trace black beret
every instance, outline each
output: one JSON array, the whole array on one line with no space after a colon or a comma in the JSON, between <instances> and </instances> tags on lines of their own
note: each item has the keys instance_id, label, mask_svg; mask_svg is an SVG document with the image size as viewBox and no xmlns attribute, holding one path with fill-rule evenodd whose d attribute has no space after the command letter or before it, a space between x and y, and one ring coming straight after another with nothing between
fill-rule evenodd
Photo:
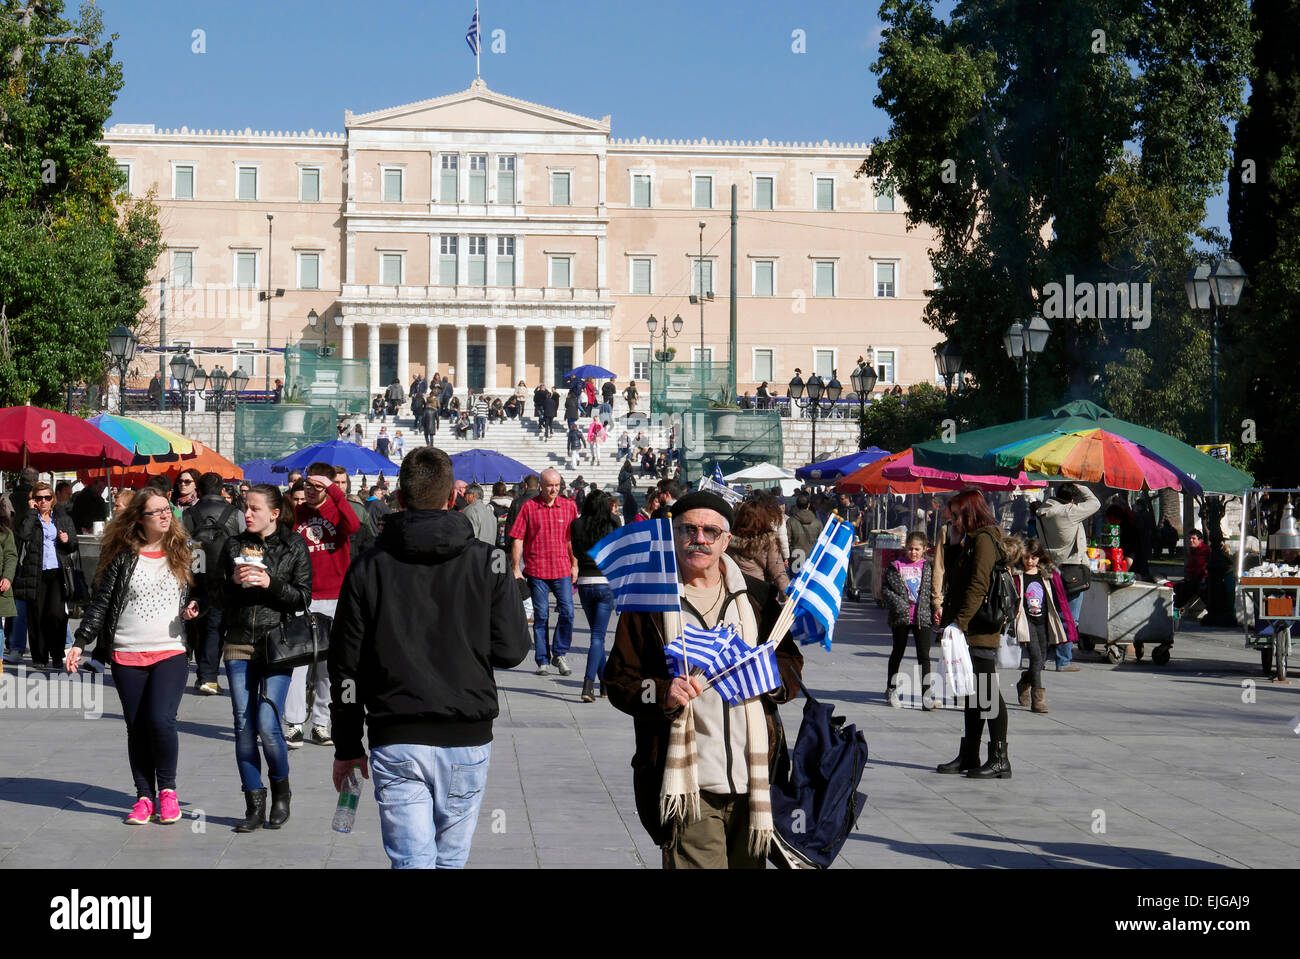
<instances>
[{"instance_id":1,"label":"black beret","mask_svg":"<svg viewBox=\"0 0 1300 959\"><path fill-rule=\"evenodd\" d=\"M733 510L726 500L717 494L707 491L697 491L688 494L675 501L671 508L671 517L676 518L691 510L698 509L707 509L717 512L725 518L729 527L734 521Z\"/></svg>"}]
</instances>

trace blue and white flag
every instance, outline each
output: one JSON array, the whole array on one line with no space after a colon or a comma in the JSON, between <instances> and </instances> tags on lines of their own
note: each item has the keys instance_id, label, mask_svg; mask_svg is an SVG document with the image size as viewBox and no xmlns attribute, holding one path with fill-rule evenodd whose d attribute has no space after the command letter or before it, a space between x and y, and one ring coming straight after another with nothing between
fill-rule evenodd
<instances>
[{"instance_id":1,"label":"blue and white flag","mask_svg":"<svg viewBox=\"0 0 1300 959\"><path fill-rule=\"evenodd\" d=\"M707 630L688 623L683 625L683 634L664 647L670 674L673 678L683 677L698 670L703 672L706 677L715 674L720 668L720 662L732 644L738 641L735 626L728 624L723 624Z\"/></svg>"},{"instance_id":2,"label":"blue and white flag","mask_svg":"<svg viewBox=\"0 0 1300 959\"><path fill-rule=\"evenodd\" d=\"M712 478L716 482L726 486L724 477L720 468L720 464L715 459L715 465Z\"/></svg>"},{"instance_id":3,"label":"blue and white flag","mask_svg":"<svg viewBox=\"0 0 1300 959\"><path fill-rule=\"evenodd\" d=\"M790 630L802 645L820 641L824 649L831 650L834 625L841 608L841 600L849 564L854 532L852 525L832 514L789 591L794 607L794 621Z\"/></svg>"},{"instance_id":4,"label":"blue and white flag","mask_svg":"<svg viewBox=\"0 0 1300 959\"><path fill-rule=\"evenodd\" d=\"M480 34L479 15L477 7L466 35L466 40L472 52L477 56L480 50Z\"/></svg>"},{"instance_id":5,"label":"blue and white flag","mask_svg":"<svg viewBox=\"0 0 1300 959\"><path fill-rule=\"evenodd\" d=\"M740 641L729 646L724 654L721 666L713 682L713 687L729 705L737 706L750 699L779 688L782 684L776 662L776 643L768 643L751 650Z\"/></svg>"},{"instance_id":6,"label":"blue and white flag","mask_svg":"<svg viewBox=\"0 0 1300 959\"><path fill-rule=\"evenodd\" d=\"M587 551L605 576L616 599L616 611L642 610L647 611L675 611L680 609L678 574L670 521L666 518L626 524L605 537Z\"/></svg>"}]
</instances>

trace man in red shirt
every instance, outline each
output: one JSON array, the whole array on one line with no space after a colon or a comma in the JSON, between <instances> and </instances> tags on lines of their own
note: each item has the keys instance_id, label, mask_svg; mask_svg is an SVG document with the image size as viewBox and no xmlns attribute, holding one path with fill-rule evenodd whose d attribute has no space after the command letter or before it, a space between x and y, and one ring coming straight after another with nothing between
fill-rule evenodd
<instances>
[{"instance_id":1,"label":"man in red shirt","mask_svg":"<svg viewBox=\"0 0 1300 959\"><path fill-rule=\"evenodd\" d=\"M562 480L558 470L548 469L541 473L540 494L524 503L507 534L513 539L513 567L515 578L526 580L530 590L533 607L534 648L538 676L549 673L548 665L554 665L562 676L568 676L572 671L565 658L571 644L574 613L572 587L578 565L571 546L570 525L578 517L574 500L559 496ZM559 611L552 644L548 647L549 593L554 593Z\"/></svg>"},{"instance_id":2,"label":"man in red shirt","mask_svg":"<svg viewBox=\"0 0 1300 959\"><path fill-rule=\"evenodd\" d=\"M333 617L343 579L350 562L349 538L360 529L360 523L342 488L333 482L335 471L332 465L317 461L308 467L304 481L307 500L296 512L295 530L306 541L313 571L311 611ZM299 748L304 740L303 726L307 719L306 687L310 666L305 665L294 668L285 704L286 740L290 748ZM329 728L330 689L326 662L323 658L317 665L311 679L315 693L311 714L310 742L321 745L332 745Z\"/></svg>"}]
</instances>

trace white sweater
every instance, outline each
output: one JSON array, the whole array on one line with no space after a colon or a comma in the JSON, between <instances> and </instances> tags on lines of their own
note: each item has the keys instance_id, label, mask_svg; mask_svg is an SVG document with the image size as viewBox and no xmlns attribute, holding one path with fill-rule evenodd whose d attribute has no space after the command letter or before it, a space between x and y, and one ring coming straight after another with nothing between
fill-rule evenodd
<instances>
[{"instance_id":1,"label":"white sweater","mask_svg":"<svg viewBox=\"0 0 1300 959\"><path fill-rule=\"evenodd\" d=\"M182 585L171 572L164 557L154 558L140 555L127 590L126 600L119 618L114 639L114 651L135 653L145 652L184 651L184 630L180 610Z\"/></svg>"}]
</instances>

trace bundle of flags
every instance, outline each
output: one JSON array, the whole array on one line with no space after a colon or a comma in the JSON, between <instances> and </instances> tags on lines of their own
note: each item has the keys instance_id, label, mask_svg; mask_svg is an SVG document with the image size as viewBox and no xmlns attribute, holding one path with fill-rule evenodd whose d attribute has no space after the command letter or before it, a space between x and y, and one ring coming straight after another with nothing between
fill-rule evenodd
<instances>
[{"instance_id":1,"label":"bundle of flags","mask_svg":"<svg viewBox=\"0 0 1300 959\"><path fill-rule=\"evenodd\" d=\"M736 706L781 686L775 655L776 645L771 642L753 649L743 641L733 624L722 624L708 630L685 623L682 634L665 647L670 675L674 677L701 676L706 680L705 688L714 688L729 705Z\"/></svg>"}]
</instances>

